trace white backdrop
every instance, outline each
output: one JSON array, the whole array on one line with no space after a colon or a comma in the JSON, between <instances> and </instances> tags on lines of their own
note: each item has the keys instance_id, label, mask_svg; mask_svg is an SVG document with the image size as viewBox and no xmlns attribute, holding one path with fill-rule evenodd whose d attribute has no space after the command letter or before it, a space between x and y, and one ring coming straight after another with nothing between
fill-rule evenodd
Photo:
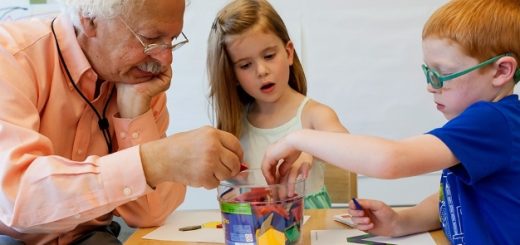
<instances>
[{"instance_id":1,"label":"white backdrop","mask_svg":"<svg viewBox=\"0 0 520 245\"><path fill-rule=\"evenodd\" d=\"M436 110L430 94L426 92L426 83L422 71L421 36L422 26L433 11L447 0L369 0L271 0L273 4L285 21L308 76L309 96L334 108L339 115L341 120L352 133L382 136L395 139L420 134L445 123L445 119ZM186 11L184 30L191 42L174 53L174 78L169 94L169 109L172 116L169 130L169 134L211 124L207 97L208 91L205 66L206 42L213 18L227 0L192 0ZM436 173L430 175L399 180L374 180L361 176L359 180L359 197L382 199L393 204L408 204L415 203L438 189L438 178ZM218 207L214 190L190 188L181 209L202 209Z\"/></svg>"}]
</instances>

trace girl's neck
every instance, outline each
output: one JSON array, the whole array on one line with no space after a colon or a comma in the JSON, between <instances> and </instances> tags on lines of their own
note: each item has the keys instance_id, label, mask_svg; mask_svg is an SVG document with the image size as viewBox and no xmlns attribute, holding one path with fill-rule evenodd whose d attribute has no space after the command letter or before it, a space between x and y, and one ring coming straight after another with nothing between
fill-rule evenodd
<instances>
[{"instance_id":1,"label":"girl's neck","mask_svg":"<svg viewBox=\"0 0 520 245\"><path fill-rule=\"evenodd\" d=\"M287 90L287 92L282 95L279 99L273 102L256 101L252 103L250 110L252 112L262 114L276 114L277 112L284 111L291 108L295 106L297 107L302 100L304 96L291 88Z\"/></svg>"},{"instance_id":2,"label":"girl's neck","mask_svg":"<svg viewBox=\"0 0 520 245\"><path fill-rule=\"evenodd\" d=\"M305 97L305 96L292 89L291 89L277 100L273 102L261 102L255 101L249 109L247 117L250 123L257 127L264 128L270 128L278 126L288 121L296 115L299 106Z\"/></svg>"}]
</instances>

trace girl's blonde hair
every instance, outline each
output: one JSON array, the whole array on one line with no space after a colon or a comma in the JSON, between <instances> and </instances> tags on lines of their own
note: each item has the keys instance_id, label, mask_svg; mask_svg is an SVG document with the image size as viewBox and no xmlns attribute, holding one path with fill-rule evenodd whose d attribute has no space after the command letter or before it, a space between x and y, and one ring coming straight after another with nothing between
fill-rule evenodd
<instances>
[{"instance_id":1,"label":"girl's blonde hair","mask_svg":"<svg viewBox=\"0 0 520 245\"><path fill-rule=\"evenodd\" d=\"M262 30L271 32L278 36L286 45L290 39L287 29L282 19L270 4L265 0L235 0L224 7L217 15L213 23L208 40L208 47L207 62L210 91L209 95L215 115L217 128L231 133L240 138L241 128L241 120L244 115L246 106L255 100L250 96L238 85L238 81L235 75L232 62L227 52L225 38L229 35L233 35L240 34L254 27L259 26ZM294 53L293 64L290 69L289 83L290 87L302 94L306 95L307 86L303 68L295 51Z\"/></svg>"},{"instance_id":2,"label":"girl's blonde hair","mask_svg":"<svg viewBox=\"0 0 520 245\"><path fill-rule=\"evenodd\" d=\"M520 0L453 0L438 9L429 19L424 27L422 35L423 40L430 37L442 39L447 39L455 42L461 46L466 55L476 58L481 62L497 55L511 53L518 59L520 52Z\"/></svg>"}]
</instances>

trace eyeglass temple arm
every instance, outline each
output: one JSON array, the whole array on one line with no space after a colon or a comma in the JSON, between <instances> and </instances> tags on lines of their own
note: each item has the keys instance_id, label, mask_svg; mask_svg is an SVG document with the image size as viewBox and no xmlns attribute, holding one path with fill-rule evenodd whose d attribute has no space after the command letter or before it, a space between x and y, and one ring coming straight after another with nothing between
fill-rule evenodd
<instances>
[{"instance_id":1,"label":"eyeglass temple arm","mask_svg":"<svg viewBox=\"0 0 520 245\"><path fill-rule=\"evenodd\" d=\"M443 80L450 80L457 77L461 76L473 71L490 64L503 57L509 55L509 53L505 54L504 54L497 56L485 61L482 63L469 69L456 73L455 73L445 76L442 77Z\"/></svg>"}]
</instances>

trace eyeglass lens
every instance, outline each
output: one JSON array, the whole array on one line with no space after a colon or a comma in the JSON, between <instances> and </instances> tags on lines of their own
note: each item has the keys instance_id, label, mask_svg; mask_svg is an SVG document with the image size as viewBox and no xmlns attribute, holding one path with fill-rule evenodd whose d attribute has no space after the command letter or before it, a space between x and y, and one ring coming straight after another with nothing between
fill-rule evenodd
<instances>
[{"instance_id":1,"label":"eyeglass lens","mask_svg":"<svg viewBox=\"0 0 520 245\"><path fill-rule=\"evenodd\" d=\"M436 74L430 70L428 70L428 75L429 81L433 88L437 89L442 87L442 83Z\"/></svg>"}]
</instances>

